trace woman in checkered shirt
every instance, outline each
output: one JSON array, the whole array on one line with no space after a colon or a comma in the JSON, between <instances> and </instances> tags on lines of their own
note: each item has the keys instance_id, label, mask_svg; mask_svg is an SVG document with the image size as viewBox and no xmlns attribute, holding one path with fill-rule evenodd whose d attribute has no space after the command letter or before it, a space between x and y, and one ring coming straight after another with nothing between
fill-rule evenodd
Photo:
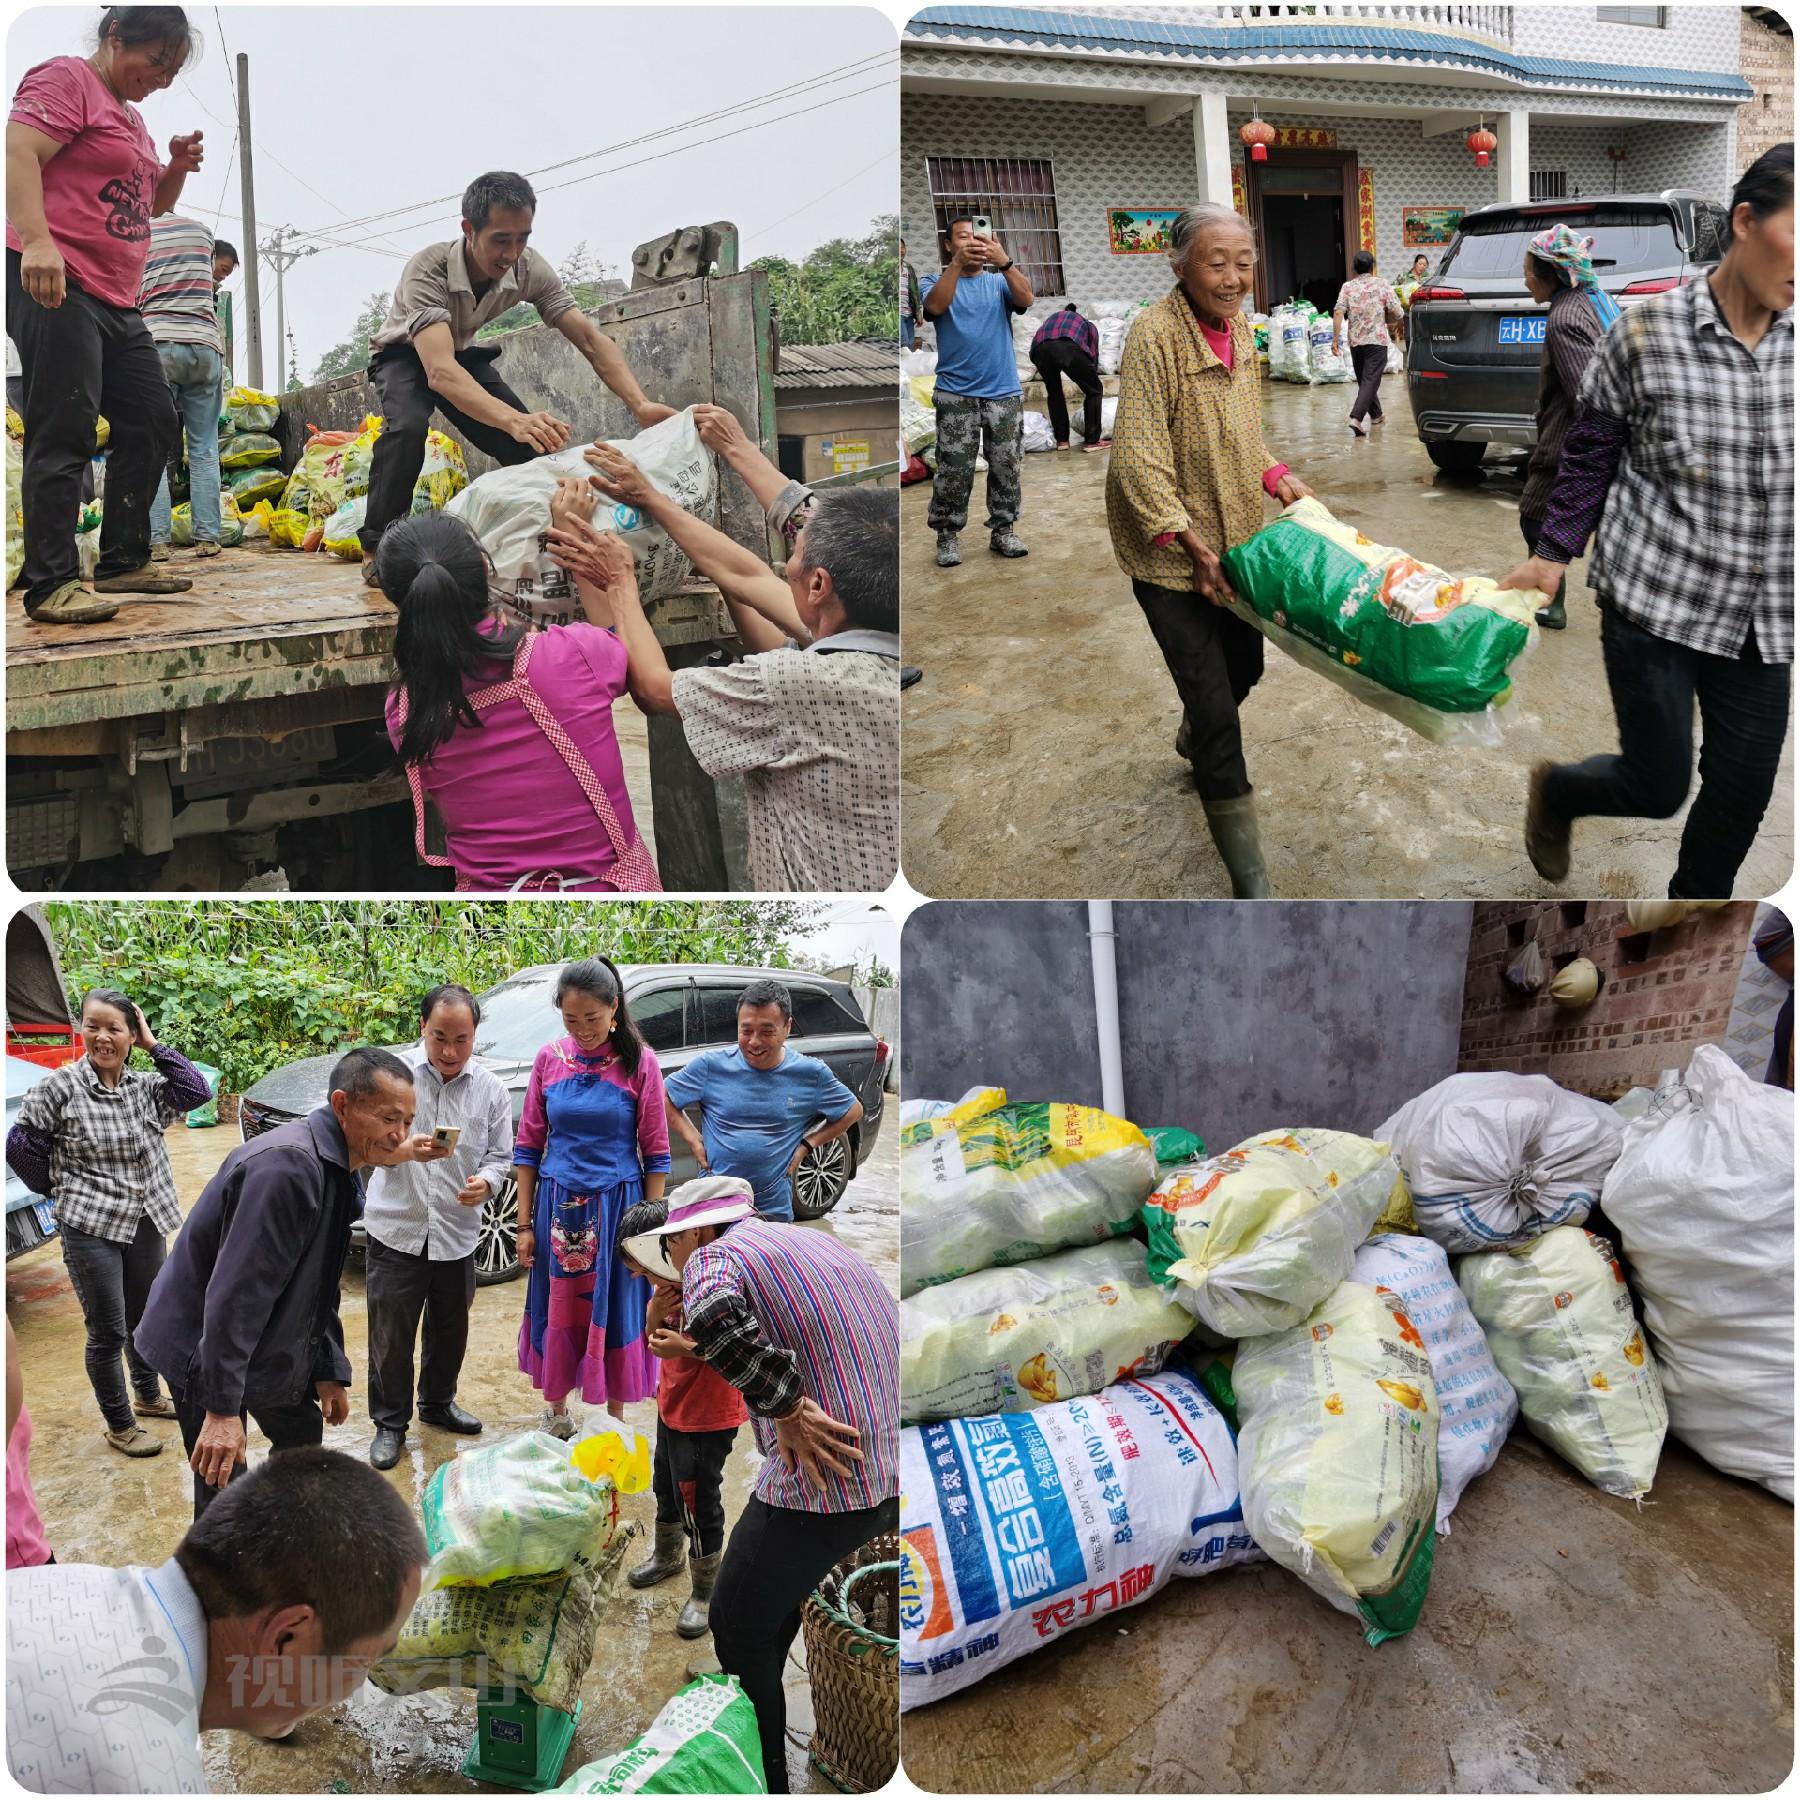
<instances>
[{"instance_id":1,"label":"woman in checkered shirt","mask_svg":"<svg viewBox=\"0 0 1800 1800\"><path fill-rule=\"evenodd\" d=\"M206 1078L183 1055L157 1042L142 1013L127 996L113 989L94 989L81 1002L84 1053L28 1092L6 1142L7 1165L34 1191L53 1199L64 1260L86 1322L86 1367L111 1447L133 1458L158 1454L163 1444L137 1424L138 1418L175 1420L176 1411L131 1340L164 1257L166 1235L179 1227L182 1215L163 1132L172 1122L205 1103L210 1093ZM148 1053L154 1073L127 1067L134 1047ZM121 1352L130 1371L130 1394L121 1367Z\"/></svg>"}]
</instances>

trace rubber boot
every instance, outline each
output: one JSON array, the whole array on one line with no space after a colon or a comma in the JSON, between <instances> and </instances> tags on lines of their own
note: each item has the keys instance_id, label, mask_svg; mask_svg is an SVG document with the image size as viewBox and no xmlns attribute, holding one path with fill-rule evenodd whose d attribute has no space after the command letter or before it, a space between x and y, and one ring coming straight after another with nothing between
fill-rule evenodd
<instances>
[{"instance_id":1,"label":"rubber boot","mask_svg":"<svg viewBox=\"0 0 1800 1800\"><path fill-rule=\"evenodd\" d=\"M710 1603L723 1553L721 1549L708 1556L690 1556L688 1564L691 1576L692 1592L678 1619L676 1629L679 1636L685 1639L699 1638L708 1632Z\"/></svg>"},{"instance_id":2,"label":"rubber boot","mask_svg":"<svg viewBox=\"0 0 1800 1800\"><path fill-rule=\"evenodd\" d=\"M656 1521L654 1547L648 1561L629 1571L628 1580L633 1588L643 1589L656 1585L679 1573L682 1569L687 1549L687 1537L681 1523L668 1524Z\"/></svg>"},{"instance_id":3,"label":"rubber boot","mask_svg":"<svg viewBox=\"0 0 1800 1800\"><path fill-rule=\"evenodd\" d=\"M1564 592L1560 587L1558 593L1549 606L1538 611L1535 616L1539 626L1546 629L1561 630L1566 628L1566 612Z\"/></svg>"},{"instance_id":4,"label":"rubber boot","mask_svg":"<svg viewBox=\"0 0 1800 1800\"><path fill-rule=\"evenodd\" d=\"M1253 796L1247 795L1227 800L1203 802L1211 835L1230 876L1233 899L1255 899L1272 897L1262 854Z\"/></svg>"}]
</instances>

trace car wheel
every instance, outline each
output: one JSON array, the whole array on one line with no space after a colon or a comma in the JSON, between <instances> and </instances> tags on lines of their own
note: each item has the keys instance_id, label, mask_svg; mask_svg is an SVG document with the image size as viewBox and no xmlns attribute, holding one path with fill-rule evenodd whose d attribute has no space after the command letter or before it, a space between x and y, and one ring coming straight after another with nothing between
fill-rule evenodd
<instances>
[{"instance_id":1,"label":"car wheel","mask_svg":"<svg viewBox=\"0 0 1800 1800\"><path fill-rule=\"evenodd\" d=\"M475 1254L476 1280L478 1286L494 1285L514 1279L523 1272L517 1256L518 1192L516 1180L509 1176L498 1193L492 1196L483 1206Z\"/></svg>"},{"instance_id":2,"label":"car wheel","mask_svg":"<svg viewBox=\"0 0 1800 1800\"><path fill-rule=\"evenodd\" d=\"M795 1219L808 1220L822 1218L835 1207L854 1174L854 1158L849 1137L847 1133L809 1151L792 1179Z\"/></svg>"},{"instance_id":3,"label":"car wheel","mask_svg":"<svg viewBox=\"0 0 1800 1800\"><path fill-rule=\"evenodd\" d=\"M1458 440L1427 442L1426 448L1429 458L1438 469L1451 473L1473 473L1481 466L1486 447L1485 442Z\"/></svg>"}]
</instances>

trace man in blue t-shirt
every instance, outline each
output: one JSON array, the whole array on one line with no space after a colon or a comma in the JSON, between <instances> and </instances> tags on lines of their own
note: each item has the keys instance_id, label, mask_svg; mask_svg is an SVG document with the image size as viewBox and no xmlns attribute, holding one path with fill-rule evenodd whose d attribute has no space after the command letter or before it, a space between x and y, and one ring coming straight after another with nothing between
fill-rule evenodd
<instances>
[{"instance_id":1,"label":"man in blue t-shirt","mask_svg":"<svg viewBox=\"0 0 1800 1800\"><path fill-rule=\"evenodd\" d=\"M935 391L937 464L928 518L937 535L937 564L949 568L961 563L959 534L966 524L977 458L984 453L988 463L987 494L990 549L1007 558L1029 553L1013 529L1021 506L1020 471L1023 407L1011 329L1012 316L1026 312L1035 299L1027 278L993 236L977 236L971 218L953 218L940 246L945 265L938 275L921 280L923 314L935 327L937 352Z\"/></svg>"},{"instance_id":2,"label":"man in blue t-shirt","mask_svg":"<svg viewBox=\"0 0 1800 1800\"><path fill-rule=\"evenodd\" d=\"M843 1135L864 1116L861 1103L824 1062L786 1048L792 1025L792 1003L788 988L775 980L758 980L745 987L737 1009L738 1045L705 1051L666 1082L666 1105L670 1129L685 1141L702 1170L749 1180L759 1216L793 1222L792 1176L808 1151ZM697 1104L702 1110L702 1129L698 1133L682 1109Z\"/></svg>"}]
</instances>

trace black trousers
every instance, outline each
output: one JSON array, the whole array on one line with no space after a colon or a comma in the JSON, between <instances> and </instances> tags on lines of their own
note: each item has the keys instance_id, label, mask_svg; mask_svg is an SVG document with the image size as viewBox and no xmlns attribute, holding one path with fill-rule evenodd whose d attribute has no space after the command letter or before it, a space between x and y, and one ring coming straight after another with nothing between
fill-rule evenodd
<instances>
[{"instance_id":1,"label":"black trousers","mask_svg":"<svg viewBox=\"0 0 1800 1800\"><path fill-rule=\"evenodd\" d=\"M414 1409L414 1346L423 1321L416 1396L421 1409L446 1407L454 1401L468 1341L470 1312L476 1288L474 1252L455 1260L432 1261L426 1253L406 1253L382 1244L371 1235L366 1238L366 1279L369 1413L374 1425L405 1432Z\"/></svg>"},{"instance_id":2,"label":"black trousers","mask_svg":"<svg viewBox=\"0 0 1800 1800\"><path fill-rule=\"evenodd\" d=\"M1204 801L1220 801L1243 797L1252 791L1246 768L1238 709L1264 671L1262 634L1225 608L1216 606L1193 589L1172 589L1133 579L1133 593L1146 616L1182 700L1191 742L1190 755L1195 782Z\"/></svg>"},{"instance_id":3,"label":"black trousers","mask_svg":"<svg viewBox=\"0 0 1800 1800\"><path fill-rule=\"evenodd\" d=\"M1535 556L1544 523L1543 517L1529 517L1520 514L1520 527L1529 554ZM1553 604L1565 603L1567 583L1566 576L1559 582Z\"/></svg>"},{"instance_id":4,"label":"black trousers","mask_svg":"<svg viewBox=\"0 0 1800 1800\"><path fill-rule=\"evenodd\" d=\"M531 461L539 453L493 426L475 421L432 391L418 353L407 343L383 351L369 366L368 378L381 402L384 424L374 448L365 523L359 535L366 556L372 557L386 527L410 514L413 489L423 465L431 419L436 411L452 423L469 443L505 466ZM495 346L475 345L456 355L457 364L489 393L521 413L531 410L501 378L494 367L501 353Z\"/></svg>"},{"instance_id":5,"label":"black trousers","mask_svg":"<svg viewBox=\"0 0 1800 1800\"><path fill-rule=\"evenodd\" d=\"M658 1418L653 1473L657 1523L664 1525L681 1524L687 1536L691 1555L711 1556L724 1546L725 1513L722 1494L722 1476L736 1437L736 1428L699 1432L683 1431Z\"/></svg>"},{"instance_id":6,"label":"black trousers","mask_svg":"<svg viewBox=\"0 0 1800 1800\"><path fill-rule=\"evenodd\" d=\"M808 1595L836 1563L881 1533L898 1528L898 1500L851 1512L827 1513L772 1507L752 1496L735 1527L718 1576L709 1614L715 1653L725 1673L736 1675L757 1713L766 1784L771 1793L788 1793L785 1698L782 1675L790 1648L801 1627L801 1609Z\"/></svg>"},{"instance_id":7,"label":"black trousers","mask_svg":"<svg viewBox=\"0 0 1800 1800\"><path fill-rule=\"evenodd\" d=\"M1061 378L1066 374L1083 395L1083 436L1086 443L1093 444L1101 437L1103 385L1099 364L1072 339L1052 339L1033 346L1029 356L1045 385L1047 410L1054 438L1059 445L1070 442L1070 418Z\"/></svg>"},{"instance_id":8,"label":"black trousers","mask_svg":"<svg viewBox=\"0 0 1800 1800\"><path fill-rule=\"evenodd\" d=\"M1697 699L1701 716L1700 789L1685 823L1670 898L1727 899L1771 799L1787 728L1791 667L1763 662L1753 643L1739 659L1702 653L1652 634L1603 604L1602 629L1604 661L1619 733L1621 752L1554 767L1544 786L1544 802L1559 816L1670 817L1686 802L1693 775L1692 714Z\"/></svg>"},{"instance_id":9,"label":"black trousers","mask_svg":"<svg viewBox=\"0 0 1800 1800\"><path fill-rule=\"evenodd\" d=\"M19 352L23 378L25 443L21 491L25 553L21 579L28 613L65 583L80 578L75 534L99 416L104 414L110 425L105 498L97 575L103 578L132 572L149 562L150 509L179 429L172 394L154 341L137 310L112 306L89 294L70 278L61 307L47 309L25 294L21 281L21 252L6 250L7 329Z\"/></svg>"},{"instance_id":10,"label":"black trousers","mask_svg":"<svg viewBox=\"0 0 1800 1800\"><path fill-rule=\"evenodd\" d=\"M165 1260L165 1239L146 1213L140 1216L133 1240L122 1243L66 1225L59 1232L65 1265L82 1310L86 1329L85 1370L109 1430L128 1431L135 1422L120 1355L130 1371L131 1389L139 1398L154 1402L160 1395L159 1377L138 1352L133 1339L151 1287Z\"/></svg>"},{"instance_id":11,"label":"black trousers","mask_svg":"<svg viewBox=\"0 0 1800 1800\"><path fill-rule=\"evenodd\" d=\"M1379 396L1381 382L1386 371L1387 347L1385 343L1374 345L1356 345L1351 347L1352 366L1358 383L1356 396L1351 408L1350 418L1361 421L1366 415L1378 420L1384 416Z\"/></svg>"},{"instance_id":12,"label":"black trousers","mask_svg":"<svg viewBox=\"0 0 1800 1800\"><path fill-rule=\"evenodd\" d=\"M302 1400L287 1404L249 1408L239 1419L253 1418L276 1452L317 1446L323 1441L324 1420L316 1395L309 1395ZM198 1394L171 1386L171 1397L175 1406L186 1454L190 1460L207 1416ZM194 1516L197 1520L221 1490L212 1487L196 1472L193 1476ZM227 1483L243 1471L241 1464L232 1471Z\"/></svg>"}]
</instances>

